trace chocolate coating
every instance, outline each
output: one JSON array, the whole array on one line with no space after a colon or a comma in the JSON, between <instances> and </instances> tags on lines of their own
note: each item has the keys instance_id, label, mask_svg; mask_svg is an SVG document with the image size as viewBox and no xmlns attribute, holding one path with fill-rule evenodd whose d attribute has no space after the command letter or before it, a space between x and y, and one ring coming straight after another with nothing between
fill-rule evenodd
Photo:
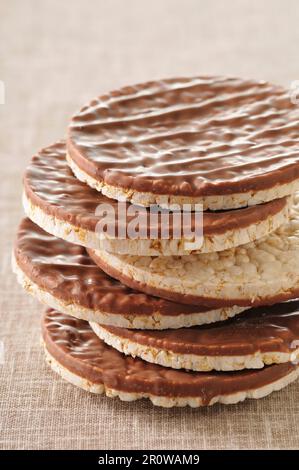
<instances>
[{"instance_id":1,"label":"chocolate coating","mask_svg":"<svg viewBox=\"0 0 299 470\"><path fill-rule=\"evenodd\" d=\"M180 354L191 354L209 356L233 356L254 354L258 352L285 352L290 353L294 352L293 341L299 341L299 299L288 302L249 310L235 318L221 322L199 327L183 328L175 330L152 331L132 330L111 326L101 326L107 331L121 338L125 338L136 343Z\"/></svg>"},{"instance_id":2,"label":"chocolate coating","mask_svg":"<svg viewBox=\"0 0 299 470\"><path fill-rule=\"evenodd\" d=\"M297 367L290 363L267 366L259 370L246 370L238 372L192 372L178 371L152 364L124 355L107 345L96 336L87 322L60 313L54 310L47 310L43 320L43 337L47 350L61 365L70 371L94 383L103 384L108 387L120 391L135 393L149 393L157 396L174 397L201 397L205 405L209 404L212 398L219 395L225 395L258 388L271 383L285 376Z\"/></svg>"},{"instance_id":3,"label":"chocolate coating","mask_svg":"<svg viewBox=\"0 0 299 470\"><path fill-rule=\"evenodd\" d=\"M96 225L102 219L95 215L97 206L101 204L110 204L118 215L118 205L116 201L106 197L78 180L69 168L65 159L66 151L64 142L58 142L42 150L34 156L25 173L24 180L24 187L25 193L29 200L49 215L72 224L76 227L92 231L96 231ZM230 230L244 228L266 219L282 210L287 203L287 198L285 197L256 206L228 211L204 212L203 217L203 235L208 236L225 233ZM161 215L156 223L149 215L149 211L147 209L147 222L145 231L141 222L140 230L146 232L148 237L151 230L157 229L158 238L161 238ZM126 233L127 226L126 221L118 220L116 227L116 233ZM170 217L170 238L173 233L172 217ZM194 231L195 221L193 212L191 230ZM135 216L128 214L127 219L128 224ZM127 208L131 205L127 204Z\"/></svg>"},{"instance_id":4,"label":"chocolate coating","mask_svg":"<svg viewBox=\"0 0 299 470\"><path fill-rule=\"evenodd\" d=\"M192 197L241 193L269 189L276 185L292 182L299 177L299 107L291 101L288 90L263 81L246 80L222 77L195 77L172 79L150 82L122 88L93 100L74 116L70 124L67 144L70 157L83 171L97 180L106 184L140 192Z\"/></svg>"},{"instance_id":5,"label":"chocolate coating","mask_svg":"<svg viewBox=\"0 0 299 470\"><path fill-rule=\"evenodd\" d=\"M14 252L17 263L23 272L35 283L58 299L81 306L113 314L146 315L152 315L156 313L173 316L177 315L209 311L209 308L190 305L184 305L150 296L131 289L105 274L91 259L83 247L66 242L47 233L28 219L23 219L20 225L15 243Z\"/></svg>"}]
</instances>

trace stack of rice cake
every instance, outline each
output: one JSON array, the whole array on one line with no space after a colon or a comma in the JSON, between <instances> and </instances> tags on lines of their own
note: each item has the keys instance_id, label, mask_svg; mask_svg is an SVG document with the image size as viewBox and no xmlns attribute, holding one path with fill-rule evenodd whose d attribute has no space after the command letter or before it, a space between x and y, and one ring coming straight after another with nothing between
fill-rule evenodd
<instances>
[{"instance_id":1,"label":"stack of rice cake","mask_svg":"<svg viewBox=\"0 0 299 470\"><path fill-rule=\"evenodd\" d=\"M27 291L49 307L44 316L42 327L46 358L52 368L68 381L88 391L126 400L149 398L156 406L203 406L219 402L229 404L249 398L260 398L289 384L299 375L299 295L299 174L299 107L291 100L287 90L265 82L222 77L197 77L150 82L121 89L95 99L74 116L69 124L67 141L56 143L36 153L24 175L24 207L27 218L20 223L14 250L13 265L19 281ZM172 210L174 206L182 210L189 206L193 227L197 206L203 207L201 243L197 245L182 233L180 237L174 237L176 224ZM128 228L134 216L117 217L115 235L98 233L98 225L104 218L98 207L112 207L116 215L133 214L136 206L144 210L143 230L131 238ZM162 218L152 221L150 215L153 205L169 217L170 228L168 238L163 236ZM155 229L156 238L151 237L151 229Z\"/></svg>"}]
</instances>

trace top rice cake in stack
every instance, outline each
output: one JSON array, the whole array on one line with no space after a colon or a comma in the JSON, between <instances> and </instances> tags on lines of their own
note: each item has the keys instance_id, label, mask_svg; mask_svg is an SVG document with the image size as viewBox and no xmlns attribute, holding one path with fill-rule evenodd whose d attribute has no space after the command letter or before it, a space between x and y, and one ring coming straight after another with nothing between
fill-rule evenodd
<instances>
[{"instance_id":1,"label":"top rice cake in stack","mask_svg":"<svg viewBox=\"0 0 299 470\"><path fill-rule=\"evenodd\" d=\"M129 201L144 206L156 204L166 208L174 204L202 204L204 210L228 210L259 204L292 194L299 186L299 155L298 151L299 111L298 106L292 102L289 90L261 81L222 77L195 77L171 79L149 82L120 89L92 100L73 117L68 130L67 157L70 166L78 178L110 198Z\"/></svg>"}]
</instances>

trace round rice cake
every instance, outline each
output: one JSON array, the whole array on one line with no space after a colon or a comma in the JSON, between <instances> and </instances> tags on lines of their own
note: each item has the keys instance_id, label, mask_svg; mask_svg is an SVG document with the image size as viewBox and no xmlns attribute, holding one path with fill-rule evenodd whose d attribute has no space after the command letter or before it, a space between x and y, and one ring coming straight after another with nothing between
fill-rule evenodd
<instances>
[{"instance_id":1,"label":"round rice cake","mask_svg":"<svg viewBox=\"0 0 299 470\"><path fill-rule=\"evenodd\" d=\"M59 142L42 150L34 156L24 175L24 188L23 203L26 215L45 230L72 243L76 243L92 249L104 249L114 253L150 256L161 255L184 255L194 252L202 253L223 250L261 238L288 221L291 197L286 197L255 206L233 211L211 212L203 212L203 220L198 220L193 212L190 217L190 232L184 232L183 227L176 235L177 222L172 213L169 213L169 233L163 233L163 221L161 213L155 218L149 209L143 209L146 214L140 217L139 234L130 234L130 225L136 218L134 206L129 203L120 205L116 200L109 199L78 180L73 174L66 163L66 151L64 142ZM101 207L111 209L111 220L115 232L99 231L99 225L108 214L97 215ZM196 224L202 225L202 236L196 245Z\"/></svg>"},{"instance_id":2,"label":"round rice cake","mask_svg":"<svg viewBox=\"0 0 299 470\"><path fill-rule=\"evenodd\" d=\"M175 204L203 204L204 210L232 209L258 204L288 195L299 189L299 107L291 98L291 90L262 81L216 76L177 78L148 82L119 89L94 99L73 116L69 126L67 144L69 164L78 178L107 196L119 200L127 200L140 205L158 204L163 207Z\"/></svg>"},{"instance_id":3,"label":"round rice cake","mask_svg":"<svg viewBox=\"0 0 299 470\"><path fill-rule=\"evenodd\" d=\"M141 331L103 325L92 322L90 324L95 333L107 344L121 352L166 367L177 369L184 369L204 372L214 370L225 371L262 368L273 363L298 362L299 352L299 299L269 307L261 307L249 310L235 318L224 322L206 326L159 331L147 330Z\"/></svg>"},{"instance_id":4,"label":"round rice cake","mask_svg":"<svg viewBox=\"0 0 299 470\"><path fill-rule=\"evenodd\" d=\"M142 257L112 254L102 250L89 250L90 255L105 272L131 287L147 293L153 295L183 303L206 305L215 308L219 305L249 305L254 306L272 304L299 297L299 193L294 195L294 204L291 210L290 221L266 237L244 245L216 253L192 254L188 256L152 257Z\"/></svg>"},{"instance_id":5,"label":"round rice cake","mask_svg":"<svg viewBox=\"0 0 299 470\"><path fill-rule=\"evenodd\" d=\"M78 245L74 245L47 233L28 219L24 219L20 225L15 243L13 259L14 270L20 283L26 291L42 302L65 313L85 320L128 328L151 329L178 328L224 320L242 312L245 307L228 307L213 309L197 306L185 305L150 296L131 289L105 274L91 259L84 248Z\"/></svg>"},{"instance_id":6,"label":"round rice cake","mask_svg":"<svg viewBox=\"0 0 299 470\"><path fill-rule=\"evenodd\" d=\"M299 374L299 368L296 364L288 363L271 365L258 370L246 370L235 372L189 372L181 370L175 370L146 362L138 358L133 358L122 354L99 339L90 327L89 323L58 312L54 310L48 310L44 316L42 329L46 355L46 359L54 371L67 381L87 391L98 394L105 394L110 397L118 397L122 400L131 401L141 398L149 398L154 405L167 407L188 405L194 407L212 405L217 402L228 404L236 403L248 398L261 398L275 390L279 390L295 380Z\"/></svg>"}]
</instances>

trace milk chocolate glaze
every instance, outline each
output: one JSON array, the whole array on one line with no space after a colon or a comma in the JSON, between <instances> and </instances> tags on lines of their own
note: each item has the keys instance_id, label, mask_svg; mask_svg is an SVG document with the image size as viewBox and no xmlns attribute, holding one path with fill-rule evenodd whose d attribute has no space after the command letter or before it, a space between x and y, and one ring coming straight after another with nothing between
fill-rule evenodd
<instances>
[{"instance_id":1,"label":"milk chocolate glaze","mask_svg":"<svg viewBox=\"0 0 299 470\"><path fill-rule=\"evenodd\" d=\"M247 370L235 372L188 372L175 370L146 362L124 355L107 345L96 336L87 322L60 313L54 310L47 310L43 320L43 338L48 351L56 361L73 373L94 383L104 383L107 387L121 391L135 393L147 393L158 396L173 397L201 397L205 405L209 404L212 398L219 395L226 395L258 388L280 379L296 369L295 365L288 363L268 366L258 370Z\"/></svg>"},{"instance_id":2,"label":"milk chocolate glaze","mask_svg":"<svg viewBox=\"0 0 299 470\"><path fill-rule=\"evenodd\" d=\"M185 328L174 330L152 331L130 330L112 326L101 326L107 331L121 338L125 338L136 343L180 354L187 354L219 356L233 356L254 354L258 352L283 352L292 353L299 345L299 299L287 302L248 310L239 316L229 320L199 327Z\"/></svg>"},{"instance_id":3,"label":"milk chocolate glaze","mask_svg":"<svg viewBox=\"0 0 299 470\"><path fill-rule=\"evenodd\" d=\"M69 155L81 169L94 178L107 184L141 192L195 197L200 196L233 194L272 188L276 185L291 182L299 177L299 106L291 101L289 90L261 81L210 76L206 77L179 78L150 82L122 88L93 100L76 114L70 123L67 142Z\"/></svg>"},{"instance_id":4,"label":"milk chocolate glaze","mask_svg":"<svg viewBox=\"0 0 299 470\"><path fill-rule=\"evenodd\" d=\"M118 219L118 205L116 201L106 197L78 180L71 171L66 162L66 150L64 142L58 142L48 147L43 149L37 154L33 158L25 173L24 180L24 189L27 197L33 204L38 206L47 214L86 230L95 231L97 223L102 219L95 215L98 204L110 204L114 209L116 216L116 233L126 233L128 224L136 215L127 215L127 220ZM258 222L266 219L282 210L287 203L287 198L282 198L261 205L229 211L205 212L203 216L203 236L225 233L229 230L244 228ZM156 221L151 218L147 210L146 227L141 224L140 231L149 235L151 230L155 230L161 238L161 213ZM170 214L169 236L173 235L173 220ZM195 221L194 212L191 217L191 229L194 233ZM126 204L127 210L131 204Z\"/></svg>"},{"instance_id":5,"label":"milk chocolate glaze","mask_svg":"<svg viewBox=\"0 0 299 470\"><path fill-rule=\"evenodd\" d=\"M181 304L150 296L131 289L105 274L91 259L83 247L66 242L47 233L28 219L24 219L20 225L15 243L14 252L17 263L23 272L35 283L58 299L92 309L108 313L136 315L152 315L156 313L167 315L189 314L199 312L207 312L209 308Z\"/></svg>"}]
</instances>

